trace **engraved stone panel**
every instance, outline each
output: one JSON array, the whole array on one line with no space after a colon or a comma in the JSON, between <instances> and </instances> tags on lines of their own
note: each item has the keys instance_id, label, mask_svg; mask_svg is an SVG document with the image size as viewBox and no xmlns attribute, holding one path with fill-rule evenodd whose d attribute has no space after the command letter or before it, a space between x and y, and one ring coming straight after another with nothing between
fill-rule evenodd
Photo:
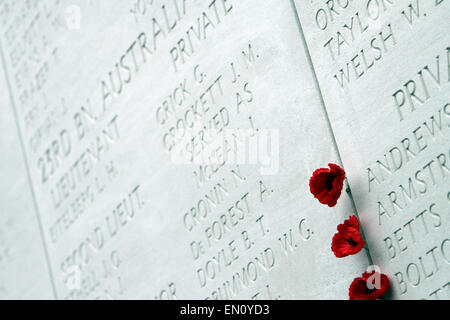
<instances>
[{"instance_id":1,"label":"engraved stone panel","mask_svg":"<svg viewBox=\"0 0 450 320\"><path fill-rule=\"evenodd\" d=\"M411 0L317 1L295 0L296 7L339 149L343 160L374 263L379 265L390 277L393 285L392 298L449 299L450 252L450 189L449 176L450 170L449 135L450 123L450 2L446 0Z\"/></svg>"},{"instance_id":2,"label":"engraved stone panel","mask_svg":"<svg viewBox=\"0 0 450 320\"><path fill-rule=\"evenodd\" d=\"M355 256L337 260L329 249L337 225L354 213L350 199L345 192L335 209L321 205L309 193L308 180L314 169L339 160L290 2L246 0L174 1L74 1L69 5L59 1L20 1L2 0L0 4L4 72L11 85L13 107L16 112L37 205L36 213L42 222L43 241L48 249L49 267L38 274L54 279L57 299L129 298L148 299L236 299L348 298L348 284L370 264L364 250ZM36 235L30 234L20 239L25 243L38 243ZM20 277L22 273L12 271L0 277ZM27 215L34 210L30 204Z\"/></svg>"},{"instance_id":3,"label":"engraved stone panel","mask_svg":"<svg viewBox=\"0 0 450 320\"><path fill-rule=\"evenodd\" d=\"M53 293L48 270L48 266L39 228L39 223L36 216L30 187L26 172L20 141L12 108L9 104L9 100L7 85L4 77L0 77L0 110L1 114L0 121L1 132L0 137L0 192L1 196L0 207L0 275L0 297L15 299L53 299Z\"/></svg>"}]
</instances>

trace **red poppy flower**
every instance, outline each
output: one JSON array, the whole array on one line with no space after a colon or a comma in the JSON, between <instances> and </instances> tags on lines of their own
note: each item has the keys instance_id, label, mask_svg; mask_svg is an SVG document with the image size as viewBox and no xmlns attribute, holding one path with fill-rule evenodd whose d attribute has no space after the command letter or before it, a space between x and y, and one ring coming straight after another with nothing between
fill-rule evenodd
<instances>
[{"instance_id":1,"label":"red poppy flower","mask_svg":"<svg viewBox=\"0 0 450 320\"><path fill-rule=\"evenodd\" d=\"M315 170L310 180L310 190L314 197L318 199L320 203L325 204L331 207L335 206L341 194L345 177L345 172L342 168L337 165L333 164L328 164L330 169L324 168L319 169Z\"/></svg>"},{"instance_id":2,"label":"red poppy flower","mask_svg":"<svg viewBox=\"0 0 450 320\"><path fill-rule=\"evenodd\" d=\"M349 296L350 300L374 300L378 299L386 293L390 286L389 279L385 274L380 273L376 273L376 271L369 272L371 273L365 272L361 277L355 278L350 286L349 291ZM371 281L374 277L379 277L379 284L375 279L375 285ZM373 285L369 287L370 283Z\"/></svg>"},{"instance_id":3,"label":"red poppy flower","mask_svg":"<svg viewBox=\"0 0 450 320\"><path fill-rule=\"evenodd\" d=\"M349 219L345 220L343 224L339 224L337 228L338 232L334 236L332 240L332 244L331 248L336 257L340 258L355 254L357 253L364 247L365 243L362 236L360 232L360 227L359 222L356 216L351 216Z\"/></svg>"}]
</instances>

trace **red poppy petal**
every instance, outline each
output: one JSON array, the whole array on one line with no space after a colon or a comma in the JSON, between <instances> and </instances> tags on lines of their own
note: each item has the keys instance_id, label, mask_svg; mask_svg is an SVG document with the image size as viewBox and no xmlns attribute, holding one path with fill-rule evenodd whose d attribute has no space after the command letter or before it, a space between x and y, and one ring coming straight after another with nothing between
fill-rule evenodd
<instances>
[{"instance_id":1,"label":"red poppy petal","mask_svg":"<svg viewBox=\"0 0 450 320\"><path fill-rule=\"evenodd\" d=\"M360 226L359 222L356 216L354 215L350 217L349 217L348 221L347 219L349 225L359 230Z\"/></svg>"},{"instance_id":2,"label":"red poppy petal","mask_svg":"<svg viewBox=\"0 0 450 320\"><path fill-rule=\"evenodd\" d=\"M362 277L355 278L349 288L349 296L350 300L375 300L380 298L386 293L390 286L389 279L385 274L380 274L380 288L372 290L367 287L367 281L370 276L374 274L374 271L369 273L365 272Z\"/></svg>"},{"instance_id":3,"label":"red poppy petal","mask_svg":"<svg viewBox=\"0 0 450 320\"><path fill-rule=\"evenodd\" d=\"M354 279L349 288L349 299L352 300L367 300L366 297L365 293L367 286L366 288L366 283L363 279L359 277Z\"/></svg>"},{"instance_id":4,"label":"red poppy petal","mask_svg":"<svg viewBox=\"0 0 450 320\"><path fill-rule=\"evenodd\" d=\"M317 174L316 173L311 177L310 182L310 188L312 193L315 194L323 190L323 189L326 185L326 181L328 176L328 173L326 172L322 172Z\"/></svg>"},{"instance_id":5,"label":"red poppy petal","mask_svg":"<svg viewBox=\"0 0 450 320\"><path fill-rule=\"evenodd\" d=\"M336 257L340 258L355 254L361 251L365 244L364 240L362 238L359 233L351 232L345 233L336 233L332 240L332 244L331 248ZM356 243L356 245L350 244L349 239Z\"/></svg>"},{"instance_id":6,"label":"red poppy petal","mask_svg":"<svg viewBox=\"0 0 450 320\"><path fill-rule=\"evenodd\" d=\"M332 244L331 248L336 257L341 258L347 256L347 252L348 248L347 249L348 244L347 240L339 233L336 233L333 238L332 240Z\"/></svg>"},{"instance_id":7,"label":"red poppy petal","mask_svg":"<svg viewBox=\"0 0 450 320\"><path fill-rule=\"evenodd\" d=\"M345 177L345 171L339 166L335 164L329 163L328 165L330 168L330 172L334 174L339 177Z\"/></svg>"},{"instance_id":8,"label":"red poppy petal","mask_svg":"<svg viewBox=\"0 0 450 320\"><path fill-rule=\"evenodd\" d=\"M350 219L345 220L343 224L337 225L338 233L335 234L332 241L332 250L336 257L340 258L358 253L365 246L365 242L360 232L358 219L354 215L348 218Z\"/></svg>"}]
</instances>

